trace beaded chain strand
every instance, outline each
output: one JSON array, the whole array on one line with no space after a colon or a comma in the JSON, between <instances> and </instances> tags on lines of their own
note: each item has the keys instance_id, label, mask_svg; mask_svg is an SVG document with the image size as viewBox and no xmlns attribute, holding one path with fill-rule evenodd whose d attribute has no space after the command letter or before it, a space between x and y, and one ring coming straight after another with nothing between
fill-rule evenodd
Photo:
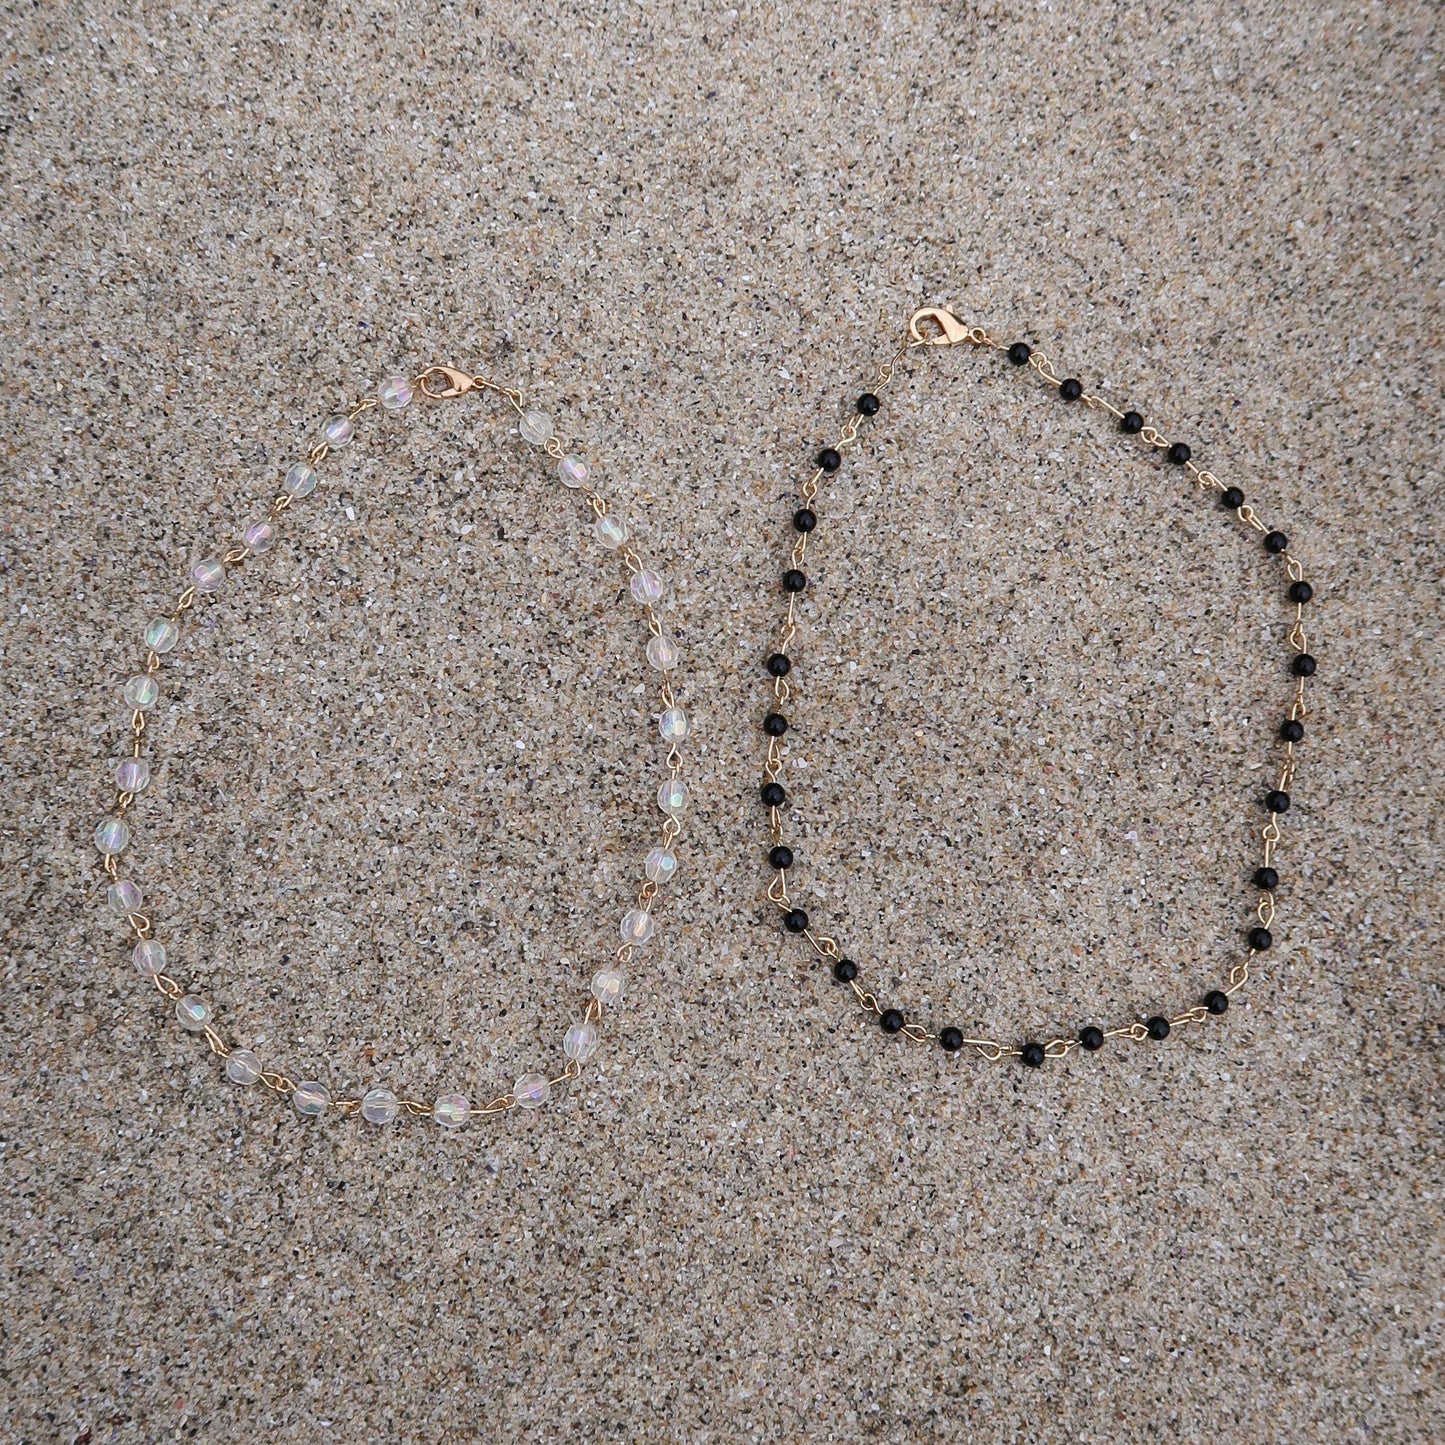
<instances>
[{"instance_id":1,"label":"beaded chain strand","mask_svg":"<svg viewBox=\"0 0 1445 1445\"><path fill-rule=\"evenodd\" d=\"M385 1126L404 1114L430 1118L446 1129L515 1108L533 1110L546 1103L554 1087L578 1078L583 1064L597 1050L604 1009L616 1003L624 986L622 969L655 934L654 908L662 885L675 875L679 862L674 851L689 793L681 774L679 745L692 729L687 714L675 699L671 677L680 660L679 646L665 631L654 609L664 590L660 577L643 564L625 522L610 510L583 458L562 448L547 413L527 406L520 391L444 366L430 366L416 378L395 377L383 383L376 398L366 398L330 418L304 460L291 465L265 517L248 526L237 543L196 563L169 614L153 619L144 630L145 668L124 685L124 699L130 710L130 751L115 767L116 807L95 831L107 878L107 902L131 930L133 964L172 1005L180 1028L203 1036L231 1082L244 1087L256 1083L290 1099L298 1114L312 1118L330 1111ZM229 1045L215 1025L212 1005L199 993L186 990L167 971L167 949L157 940L137 882L121 874L119 860L132 839L127 817L152 774L142 750L150 714L159 703L161 662L181 641L183 620L199 601L274 545L281 517L318 487L318 466L353 440L359 418L379 407L396 413L409 405L418 393L435 402L474 392L497 392L513 409L522 439L554 460L562 485L583 494L596 540L621 556L647 628L646 659L661 674L659 730L668 750L657 800L664 817L660 840L643 859L644 880L620 923L621 943L612 959L591 981L591 997L581 1019L570 1024L562 1038L566 1064L556 1077L532 1071L517 1079L510 1090L477 1107L460 1093L447 1093L427 1103L376 1085L359 1097L333 1098L325 1083L311 1078L298 1082L264 1063L252 1049Z\"/></svg>"},{"instance_id":2,"label":"beaded chain strand","mask_svg":"<svg viewBox=\"0 0 1445 1445\"><path fill-rule=\"evenodd\" d=\"M1003 343L980 327L969 327L946 309L929 307L916 312L909 323L909 340L879 368L875 387L859 396L837 442L817 453L814 469L801 488L802 504L793 514L794 546L780 585L788 606L777 646L766 662L774 700L762 724L767 743L761 799L768 811L771 837L768 861L774 872L766 894L781 912L785 930L804 937L885 1033L924 1043L936 1042L951 1054L966 1048L990 1061L1016 1057L1032 1069L1081 1049L1093 1053L1112 1038L1160 1042L1181 1026L1200 1024L1227 1011L1232 997L1249 982L1251 961L1272 946L1280 819L1289 810L1298 748L1304 736L1305 682L1317 672L1304 629L1304 607L1315 595L1283 532L1268 527L1238 489L1195 464L1190 446L1162 435L1135 410L1120 411L1105 399L1086 391L1077 377L1059 378L1049 357L1024 342ZM1220 503L1260 536L1266 553L1282 558L1288 578L1286 594L1293 613L1287 636L1294 693L1278 734L1285 750L1276 785L1261 798L1268 818L1261 831L1262 859L1252 878L1259 891L1245 956L1231 966L1225 986L1207 991L1200 1002L1171 1016L1161 1013L1112 1028L1088 1023L1071 1036L1012 1045L947 1026L935 1032L893 1007L885 1007L862 981L860 966L844 954L835 939L816 930L808 913L795 902L788 885L795 854L783 841L783 811L789 797L781 782L785 759L782 742L792 723L780 709L790 700L791 647L798 631L797 600L810 583L803 567L818 518L815 504L821 478L840 469L844 453L857 445L862 422L877 415L899 362L917 348L962 344L998 350L1016 367L1028 366L1067 403L1078 402L1112 417L1124 434L1136 436L1193 477L1199 489L1217 494Z\"/></svg>"}]
</instances>

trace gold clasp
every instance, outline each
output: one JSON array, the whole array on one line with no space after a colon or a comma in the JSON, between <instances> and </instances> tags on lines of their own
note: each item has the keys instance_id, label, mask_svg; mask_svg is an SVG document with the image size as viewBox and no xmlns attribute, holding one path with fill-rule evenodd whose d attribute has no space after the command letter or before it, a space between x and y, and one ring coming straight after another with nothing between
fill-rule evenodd
<instances>
[{"instance_id":1,"label":"gold clasp","mask_svg":"<svg viewBox=\"0 0 1445 1445\"><path fill-rule=\"evenodd\" d=\"M474 378L453 368L439 364L427 367L415 380L425 396L431 399L449 399L461 396L476 388L478 383ZM444 385L438 385L438 377L444 381Z\"/></svg>"},{"instance_id":2,"label":"gold clasp","mask_svg":"<svg viewBox=\"0 0 1445 1445\"><path fill-rule=\"evenodd\" d=\"M951 345L972 339L969 328L946 309L935 307L927 307L915 312L909 323L909 333L916 344L943 346ZM939 329L939 335L925 336L919 329L919 322L930 322Z\"/></svg>"}]
</instances>

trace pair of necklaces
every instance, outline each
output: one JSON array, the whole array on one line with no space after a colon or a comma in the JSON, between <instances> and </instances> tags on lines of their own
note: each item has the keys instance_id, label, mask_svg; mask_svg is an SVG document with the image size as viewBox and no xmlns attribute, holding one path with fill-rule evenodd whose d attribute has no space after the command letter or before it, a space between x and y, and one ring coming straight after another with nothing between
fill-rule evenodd
<instances>
[{"instance_id":1,"label":"pair of necklaces","mask_svg":"<svg viewBox=\"0 0 1445 1445\"><path fill-rule=\"evenodd\" d=\"M108 906L125 922L132 963L166 1002L180 1028L202 1039L234 1086L261 1086L285 1098L302 1117L357 1116L377 1127L415 1116L449 1130L514 1109L535 1110L576 1078L600 1046L602 1021L619 1000L638 953L656 942L661 899L680 867L677 849L689 800L681 750L693 727L675 689L681 648L656 613L666 584L642 557L625 520L612 509L584 455L562 446L550 416L500 381L434 364L413 378L393 377L372 396L329 418L304 458L291 465L265 515L247 525L238 540L195 563L170 608L146 625L142 666L123 686L130 735L127 751L114 765L115 805L94 833L105 871ZM883 1034L993 1061L1016 1060L1027 1069L1114 1044L1156 1045L1182 1029L1209 1025L1249 981L1253 962L1272 947L1278 852L1304 730L1306 681L1317 671L1305 634L1304 612L1314 593L1284 534L1265 522L1239 489L1199 466L1188 443L1171 439L1134 410L1121 410L1024 341L1004 342L941 307L916 311L902 343L877 369L876 381L856 399L837 439L818 450L803 478L790 521L792 544L778 581L784 620L763 666L768 692L761 723L763 757L760 802L766 822L767 894L786 934L794 935ZM304 1077L228 1036L204 992L183 985L146 905L141 885L124 865L132 838L129 819L152 779L145 745L152 715L162 701L162 668L181 643L196 609L224 587L242 579L276 543L282 524L320 485L322 467L343 452L376 414L473 395L491 395L509 408L519 438L549 464L559 484L575 493L595 545L615 554L627 576L639 657L655 697L659 759L655 797L659 820L654 838L636 843L636 892L617 903L617 936L560 1030L561 1066L531 1071L475 1100L461 1091L417 1099L383 1078L361 1091L333 1093L324 1077ZM806 907L793 878L797 863L785 826L797 810L786 786L788 739L810 722L794 706L792 679L801 643L799 601L812 587L808 569L819 548L820 485L858 449L906 359L953 345L973 347L1024 373L1043 396L1090 410L1178 472L1196 502L1224 507L1283 571L1279 589L1284 637L1273 785L1260 793L1257 866L1241 870L1241 885L1253 890L1237 954L1194 1002L1131 1020L1080 1019L1070 1031L1050 1037L995 1037L968 1032L953 1022L923 1019L879 996L867 982L867 971Z\"/></svg>"}]
</instances>

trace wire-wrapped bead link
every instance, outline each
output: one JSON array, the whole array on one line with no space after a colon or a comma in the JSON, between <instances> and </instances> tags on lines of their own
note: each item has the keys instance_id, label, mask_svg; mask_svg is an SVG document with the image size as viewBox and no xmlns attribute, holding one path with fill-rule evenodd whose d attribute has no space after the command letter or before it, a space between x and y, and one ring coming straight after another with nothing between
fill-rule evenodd
<instances>
[{"instance_id":1,"label":"wire-wrapped bead link","mask_svg":"<svg viewBox=\"0 0 1445 1445\"><path fill-rule=\"evenodd\" d=\"M915 1042L940 1044L951 1054L965 1049L990 1062L1016 1057L1033 1068L1080 1050L1094 1052L1108 1040L1161 1041L1177 1028L1198 1025L1227 1010L1230 1001L1251 979L1251 961L1271 946L1277 876L1273 866L1282 836L1280 821L1297 768L1297 746L1306 714L1305 681L1317 670L1304 627L1304 606L1314 594L1283 533L1270 529L1240 492L1194 462L1191 449L1083 387L1077 379L1059 376L1049 356L1025 343L1001 343L983 327L966 325L946 309L928 307L911 317L907 342L877 367L872 389L862 395L836 440L823 449L799 489L805 509L794 515L795 538L783 587L788 605L768 666L773 702L764 728L768 741L762 770L773 873L765 895L781 912L786 930L800 934L851 990L858 1005L889 1031ZM1269 821L1261 828L1262 860L1255 881L1262 880L1245 956L1231 966L1223 987L1209 991L1201 1002L1172 1015L1158 1015L1111 1028L1085 1024L1075 1036L1011 1045L992 1038L970 1036L954 1026L935 1031L885 1006L861 980L859 965L844 958L834 938L816 931L789 891L788 873L795 861L783 838L783 737L791 724L774 710L791 700L789 651L798 633L797 598L808 583L802 569L818 519L814 507L823 476L837 469L846 454L857 447L863 422L879 413L879 395L893 385L899 363L919 348L964 344L1001 351L1016 365L1026 365L1062 399L1111 416L1125 433L1136 436L1187 472L1201 490L1214 492L1245 526L1264 537L1266 551L1281 557L1289 580L1293 615L1286 641L1292 652L1293 694L1281 732L1285 750L1277 785L1264 797Z\"/></svg>"},{"instance_id":2,"label":"wire-wrapped bead link","mask_svg":"<svg viewBox=\"0 0 1445 1445\"><path fill-rule=\"evenodd\" d=\"M447 367L430 366L414 379L394 378L383 385L380 398L366 397L335 414L325 426L326 438L307 449L305 467L297 463L286 476L287 489L273 497L262 522L247 527L245 541L231 545L192 569L205 586L188 583L166 611L149 624L143 675L154 687L141 690L130 718L129 758L140 761L163 656L179 642L181 623L202 592L209 593L273 545L279 520L318 484L314 470L354 438L356 421L378 407L399 411L418 393L434 402L490 390L504 398L517 416L521 435L562 467L562 481L570 487L591 473L579 458L566 456L544 413L528 411L521 391ZM210 1005L163 970L165 955L158 945L149 975L157 991L173 1006L184 1029L199 1033L236 1083L258 1082L275 1093L291 1097L299 1115L312 1118L328 1111L385 1123L403 1115L432 1118L445 1127L544 1103L553 1089L579 1079L584 1058L593 1052L606 1007L621 990L617 969L631 961L641 937L625 940L612 951L607 970L596 977L581 1022L568 1029L564 1050L569 1055L559 1074L525 1074L510 1090L477 1107L458 1094L443 1095L432 1105L375 1087L364 1097L333 1098L324 1085L312 1079L297 1083L285 1072L261 1064L250 1051L233 1049L212 1021ZM681 812L687 796L678 741L691 734L693 724L678 704L672 676L678 652L653 607L662 587L629 539L619 548L630 581L645 575L645 587L632 586L650 640L667 642L667 658L658 689L661 713L669 719L664 787L672 787L657 848L668 855L664 881L675 876L677 864L671 849L682 834ZM115 809L96 832L105 874L128 931L128 942L141 943L153 937L153 918L136 907L143 895L130 879L121 879L118 859L131 840L125 817L135 804L136 792L118 788ZM582 488L586 510L595 523L614 518L603 543L628 535L601 492L589 485ZM662 889L651 875L636 890L635 911L646 918L645 938L653 936L652 916ZM143 787L149 771L127 776Z\"/></svg>"}]
</instances>

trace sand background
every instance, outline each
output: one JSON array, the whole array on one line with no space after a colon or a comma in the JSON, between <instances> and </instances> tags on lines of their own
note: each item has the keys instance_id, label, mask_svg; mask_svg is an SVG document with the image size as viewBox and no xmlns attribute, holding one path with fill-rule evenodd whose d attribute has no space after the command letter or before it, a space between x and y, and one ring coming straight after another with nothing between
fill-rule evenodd
<instances>
[{"instance_id":1,"label":"sand background","mask_svg":"<svg viewBox=\"0 0 1445 1445\"><path fill-rule=\"evenodd\" d=\"M1440 17L1433 5L206 5L7 7L3 19L3 366L4 966L0 1437L18 1442L579 1440L1416 1441L1441 1438L1440 1091ZM686 650L678 690L695 720L683 867L584 1080L536 1116L513 1113L448 1136L429 1124L305 1123L263 1088L237 1089L131 968L90 836L106 808L141 631L198 556L237 535L333 407L432 360L496 371L543 404L588 455L670 585L661 613ZM797 483L915 307L928 301L1041 347L1106 395L1137 406L1284 527L1319 591L1309 634L1321 667L1282 854L1277 945L1225 1021L1031 1073L885 1038L782 930L763 896L762 681ZM167 667L130 859L180 977L213 998L227 1037L333 1087L490 1095L528 1067L555 1067L655 831L659 759L635 614L575 505L508 433L505 412L476 398L367 422L263 562L207 604ZM995 358L957 350L920 359L821 500L789 764L798 893L911 1017L1021 1038L1191 1004L1238 956L1273 730L1288 692L1279 566L1174 471Z\"/></svg>"}]
</instances>

